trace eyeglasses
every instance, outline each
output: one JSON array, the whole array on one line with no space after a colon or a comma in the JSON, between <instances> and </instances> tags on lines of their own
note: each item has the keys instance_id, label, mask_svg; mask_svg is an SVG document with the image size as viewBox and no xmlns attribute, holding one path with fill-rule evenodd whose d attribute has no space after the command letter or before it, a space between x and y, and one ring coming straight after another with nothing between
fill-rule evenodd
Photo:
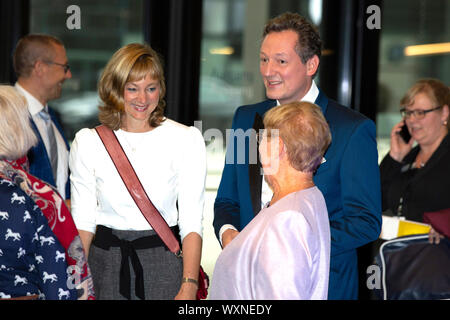
<instances>
[{"instance_id":1,"label":"eyeglasses","mask_svg":"<svg viewBox=\"0 0 450 320\"><path fill-rule=\"evenodd\" d=\"M415 110L407 110L404 108L400 110L400 112L403 118L407 119L411 117L413 115L418 119L423 119L427 113L438 110L439 109L443 107L441 106L439 106L432 109L426 110L419 110L421 109Z\"/></svg>"},{"instance_id":2,"label":"eyeglasses","mask_svg":"<svg viewBox=\"0 0 450 320\"><path fill-rule=\"evenodd\" d=\"M64 73L67 73L70 69L70 65L68 64L62 64L51 61L43 61L48 64L52 64L57 65L63 67L64 71Z\"/></svg>"}]
</instances>

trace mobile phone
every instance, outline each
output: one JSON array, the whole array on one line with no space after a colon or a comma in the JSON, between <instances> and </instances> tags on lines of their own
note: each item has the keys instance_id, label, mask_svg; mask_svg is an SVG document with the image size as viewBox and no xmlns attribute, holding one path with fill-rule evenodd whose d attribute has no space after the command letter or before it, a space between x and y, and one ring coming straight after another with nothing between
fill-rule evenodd
<instances>
[{"instance_id":1,"label":"mobile phone","mask_svg":"<svg viewBox=\"0 0 450 320\"><path fill-rule=\"evenodd\" d=\"M406 124L405 123L402 127L400 132L399 133L399 134L405 142L405 143L409 143L411 136L408 129Z\"/></svg>"}]
</instances>

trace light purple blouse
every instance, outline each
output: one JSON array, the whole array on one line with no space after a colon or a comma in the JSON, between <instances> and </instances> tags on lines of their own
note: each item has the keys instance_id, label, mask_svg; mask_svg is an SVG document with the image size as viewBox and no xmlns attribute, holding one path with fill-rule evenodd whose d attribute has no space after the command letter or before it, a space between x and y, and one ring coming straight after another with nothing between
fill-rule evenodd
<instances>
[{"instance_id":1,"label":"light purple blouse","mask_svg":"<svg viewBox=\"0 0 450 320\"><path fill-rule=\"evenodd\" d=\"M211 285L209 299L216 300L248 300L281 299L287 300L308 299L327 299L330 258L330 232L327 208L322 194L317 187L314 187L289 194L268 208L264 208L221 253L216 262Z\"/></svg>"}]
</instances>

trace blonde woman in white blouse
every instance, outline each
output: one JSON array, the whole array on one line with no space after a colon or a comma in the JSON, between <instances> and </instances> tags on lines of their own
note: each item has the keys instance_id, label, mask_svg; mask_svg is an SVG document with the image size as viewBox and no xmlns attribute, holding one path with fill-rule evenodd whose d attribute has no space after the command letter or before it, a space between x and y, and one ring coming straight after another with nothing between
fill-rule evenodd
<instances>
[{"instance_id":1,"label":"blonde woman in white blouse","mask_svg":"<svg viewBox=\"0 0 450 320\"><path fill-rule=\"evenodd\" d=\"M165 88L163 68L157 54L148 45L130 44L118 50L107 64L99 83L99 95L102 102L99 115L100 122L113 130L135 170L147 194L168 224L180 238L184 258L178 258L161 244L154 246L159 238L149 225L129 194L100 139L94 129L82 129L77 133L71 148L70 159L72 202L72 213L86 251L92 271L97 299L195 299L196 295L202 244L202 220L206 171L206 157L204 141L201 134L196 128L185 126L163 116Z\"/></svg>"}]
</instances>

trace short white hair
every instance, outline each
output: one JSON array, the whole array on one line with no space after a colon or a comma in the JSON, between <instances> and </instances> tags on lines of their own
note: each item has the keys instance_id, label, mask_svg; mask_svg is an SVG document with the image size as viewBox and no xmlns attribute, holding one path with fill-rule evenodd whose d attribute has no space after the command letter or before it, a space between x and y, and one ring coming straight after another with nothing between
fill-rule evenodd
<instances>
[{"instance_id":1,"label":"short white hair","mask_svg":"<svg viewBox=\"0 0 450 320\"><path fill-rule=\"evenodd\" d=\"M30 116L27 105L26 99L13 87L9 85L0 85L0 160L15 160L20 158L27 154L28 150L37 143L37 138L30 124Z\"/></svg>"}]
</instances>

